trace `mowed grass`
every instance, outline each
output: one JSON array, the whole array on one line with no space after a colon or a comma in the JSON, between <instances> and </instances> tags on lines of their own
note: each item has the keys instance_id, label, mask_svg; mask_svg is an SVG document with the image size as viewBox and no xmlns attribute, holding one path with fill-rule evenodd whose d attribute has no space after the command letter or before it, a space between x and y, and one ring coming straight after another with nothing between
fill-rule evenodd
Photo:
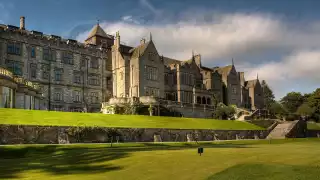
<instances>
[{"instance_id":1,"label":"mowed grass","mask_svg":"<svg viewBox=\"0 0 320 180\"><path fill-rule=\"evenodd\" d=\"M131 128L156 128L179 129L201 129L224 130L263 130L264 128L246 122L222 120L207 119L185 118L170 117L150 116L128 115L109 115L98 113L87 113L65 112L44 111L16 109L0 109L0 124L23 125L57 126L71 126L108 127Z\"/></svg>"},{"instance_id":2,"label":"mowed grass","mask_svg":"<svg viewBox=\"0 0 320 180\"><path fill-rule=\"evenodd\" d=\"M81 179L100 180L118 180L122 179L135 180L147 179L154 180L172 179L177 180L267 180L281 180L285 179L296 180L315 180L320 179L320 143L319 139L290 139L288 140L247 140L231 141L216 143L203 143L199 144L204 148L204 153L201 157L197 153L197 149L198 145L190 143L161 143L157 144L149 143L116 144L111 149L109 144L105 145L32 145L4 146L0 147L0 179L65 180L77 180Z\"/></svg>"},{"instance_id":3,"label":"mowed grass","mask_svg":"<svg viewBox=\"0 0 320 180\"><path fill-rule=\"evenodd\" d=\"M320 130L320 123L308 123L307 126L308 129L311 130Z\"/></svg>"}]
</instances>

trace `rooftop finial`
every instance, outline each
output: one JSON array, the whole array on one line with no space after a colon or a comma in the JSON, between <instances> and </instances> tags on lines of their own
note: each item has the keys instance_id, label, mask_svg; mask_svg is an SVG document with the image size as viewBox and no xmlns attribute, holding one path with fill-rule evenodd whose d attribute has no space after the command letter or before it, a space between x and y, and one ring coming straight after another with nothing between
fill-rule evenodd
<instances>
[{"instance_id":1,"label":"rooftop finial","mask_svg":"<svg viewBox=\"0 0 320 180\"><path fill-rule=\"evenodd\" d=\"M101 20L97 19L97 25L99 25L99 21Z\"/></svg>"},{"instance_id":2,"label":"rooftop finial","mask_svg":"<svg viewBox=\"0 0 320 180\"><path fill-rule=\"evenodd\" d=\"M259 79L258 76L258 72L257 75L257 81Z\"/></svg>"},{"instance_id":3,"label":"rooftop finial","mask_svg":"<svg viewBox=\"0 0 320 180\"><path fill-rule=\"evenodd\" d=\"M149 36L151 36L149 38L151 42L152 40L152 34L151 31Z\"/></svg>"},{"instance_id":4,"label":"rooftop finial","mask_svg":"<svg viewBox=\"0 0 320 180\"><path fill-rule=\"evenodd\" d=\"M193 51L192 49L192 61L195 61L194 49Z\"/></svg>"},{"instance_id":5,"label":"rooftop finial","mask_svg":"<svg viewBox=\"0 0 320 180\"><path fill-rule=\"evenodd\" d=\"M232 57L232 64L234 67L234 59Z\"/></svg>"}]
</instances>

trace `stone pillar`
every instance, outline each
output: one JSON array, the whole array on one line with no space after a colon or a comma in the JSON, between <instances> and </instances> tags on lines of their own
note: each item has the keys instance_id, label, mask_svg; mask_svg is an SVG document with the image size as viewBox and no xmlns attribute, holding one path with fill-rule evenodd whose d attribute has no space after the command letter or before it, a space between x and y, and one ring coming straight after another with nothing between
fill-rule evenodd
<instances>
[{"instance_id":1,"label":"stone pillar","mask_svg":"<svg viewBox=\"0 0 320 180\"><path fill-rule=\"evenodd\" d=\"M236 140L237 140L241 139L237 133L236 136Z\"/></svg>"},{"instance_id":2,"label":"stone pillar","mask_svg":"<svg viewBox=\"0 0 320 180\"><path fill-rule=\"evenodd\" d=\"M194 141L193 137L191 133L190 133L188 134L187 135L187 142L193 142Z\"/></svg>"},{"instance_id":3,"label":"stone pillar","mask_svg":"<svg viewBox=\"0 0 320 180\"><path fill-rule=\"evenodd\" d=\"M320 138L320 133L317 133L317 137Z\"/></svg>"},{"instance_id":4,"label":"stone pillar","mask_svg":"<svg viewBox=\"0 0 320 180\"><path fill-rule=\"evenodd\" d=\"M154 142L162 142L162 139L160 135L156 135L155 133L154 138Z\"/></svg>"},{"instance_id":5,"label":"stone pillar","mask_svg":"<svg viewBox=\"0 0 320 180\"><path fill-rule=\"evenodd\" d=\"M218 135L217 134L213 134L213 137L214 141L219 141Z\"/></svg>"},{"instance_id":6,"label":"stone pillar","mask_svg":"<svg viewBox=\"0 0 320 180\"><path fill-rule=\"evenodd\" d=\"M34 107L35 110L39 110L40 108L40 102L39 98L35 97L35 101L33 102L35 102Z\"/></svg>"},{"instance_id":7,"label":"stone pillar","mask_svg":"<svg viewBox=\"0 0 320 180\"><path fill-rule=\"evenodd\" d=\"M64 128L58 128L57 139L58 137L58 144L69 144L68 134L66 133L66 129Z\"/></svg>"},{"instance_id":8,"label":"stone pillar","mask_svg":"<svg viewBox=\"0 0 320 180\"><path fill-rule=\"evenodd\" d=\"M254 139L259 139L259 137L257 133L254 133Z\"/></svg>"},{"instance_id":9,"label":"stone pillar","mask_svg":"<svg viewBox=\"0 0 320 180\"><path fill-rule=\"evenodd\" d=\"M16 92L15 103L15 108L22 109L26 108L25 107L25 94L23 93Z\"/></svg>"}]
</instances>

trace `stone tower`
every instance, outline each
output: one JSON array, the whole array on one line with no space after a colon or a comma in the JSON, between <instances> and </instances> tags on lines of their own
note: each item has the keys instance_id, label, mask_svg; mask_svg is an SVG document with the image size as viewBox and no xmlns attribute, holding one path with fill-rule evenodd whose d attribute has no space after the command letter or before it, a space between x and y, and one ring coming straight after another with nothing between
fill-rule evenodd
<instances>
[{"instance_id":1,"label":"stone tower","mask_svg":"<svg viewBox=\"0 0 320 180\"><path fill-rule=\"evenodd\" d=\"M112 68L113 88L113 96L118 97L124 97L128 96L129 74L128 64L129 60L128 61L127 56L123 56L121 53L120 36L119 32L117 32L115 37L114 44L112 47Z\"/></svg>"},{"instance_id":2,"label":"stone tower","mask_svg":"<svg viewBox=\"0 0 320 180\"><path fill-rule=\"evenodd\" d=\"M99 24L98 22L92 29L89 34L88 37L85 41L86 44L91 44L99 46L107 47L111 47L113 44L113 36L106 34L104 30L103 30Z\"/></svg>"}]
</instances>

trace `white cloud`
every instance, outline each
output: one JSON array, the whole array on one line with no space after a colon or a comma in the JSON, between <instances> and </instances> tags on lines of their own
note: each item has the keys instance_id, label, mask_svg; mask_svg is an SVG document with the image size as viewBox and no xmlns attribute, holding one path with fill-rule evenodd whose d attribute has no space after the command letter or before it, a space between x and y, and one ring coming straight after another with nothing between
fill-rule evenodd
<instances>
[{"instance_id":1,"label":"white cloud","mask_svg":"<svg viewBox=\"0 0 320 180\"><path fill-rule=\"evenodd\" d=\"M165 56L181 59L190 58L192 50L202 55L204 65L213 66L220 64L230 64L231 58L235 58L238 67L247 72L247 77L251 78L256 77L256 73L259 72L259 78L267 80L269 84L273 87L277 97L292 89L289 86L295 85L302 80L304 86L314 87L316 83L320 81L319 72L317 76L317 71L320 67L320 28L319 23L311 23L306 26L290 24L282 20L266 14L243 14L239 13L229 14L213 14L210 21L199 18L203 14L192 12L194 19L184 19L177 22L164 24L135 24L130 22L133 16L124 16L121 21L114 23L103 22L101 25L107 33L112 34L119 30L120 31L121 41L133 46L137 45L142 37L148 37L150 32L152 32L153 38L159 52ZM281 56L276 58L272 57L275 51L282 51L291 52L289 57ZM245 58L237 59L238 57L248 57L252 54L256 55L256 60L250 60L250 62ZM79 35L78 40L85 40L89 31ZM307 91L306 88L302 87L296 89L302 91ZM308 81L304 80L308 77Z\"/></svg>"},{"instance_id":2,"label":"white cloud","mask_svg":"<svg viewBox=\"0 0 320 180\"><path fill-rule=\"evenodd\" d=\"M248 79L254 79L259 72L259 76L266 80L268 83L276 93L277 97L281 97L285 95L288 91L292 91L292 90L305 92L314 90L314 88L319 88L320 76L319 70L320 66L320 49L315 50L302 50L298 52L294 52L289 56L285 57L281 60L277 62L268 62L260 65L256 67L246 68Z\"/></svg>"},{"instance_id":3,"label":"white cloud","mask_svg":"<svg viewBox=\"0 0 320 180\"><path fill-rule=\"evenodd\" d=\"M127 16L123 16L122 19L123 21L129 23L139 24L141 23L130 15Z\"/></svg>"}]
</instances>

